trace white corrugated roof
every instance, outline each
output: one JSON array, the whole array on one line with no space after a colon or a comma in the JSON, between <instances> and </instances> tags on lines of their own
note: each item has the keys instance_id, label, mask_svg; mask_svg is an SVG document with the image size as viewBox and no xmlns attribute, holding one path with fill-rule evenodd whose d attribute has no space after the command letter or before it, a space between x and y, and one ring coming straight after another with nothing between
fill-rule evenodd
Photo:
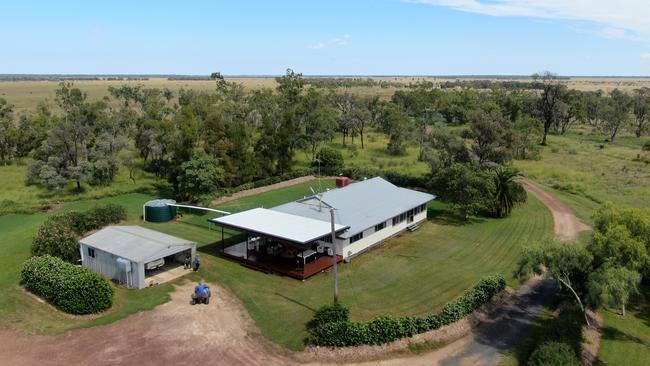
<instances>
[{"instance_id":1,"label":"white corrugated roof","mask_svg":"<svg viewBox=\"0 0 650 366\"><path fill-rule=\"evenodd\" d=\"M262 208L253 209L217 218L210 219L209 221L234 228L300 243L307 243L327 235L331 233L330 222L285 213ZM347 226L336 224L334 230L338 232L347 228ZM329 215L327 208L322 209Z\"/></svg>"},{"instance_id":2,"label":"white corrugated roof","mask_svg":"<svg viewBox=\"0 0 650 366\"><path fill-rule=\"evenodd\" d=\"M349 230L339 236L347 238L380 223L420 205L425 204L435 199L434 195L396 186L380 177L370 179L354 183L344 187L323 192L321 196L322 202L335 208L335 222L344 225L349 226ZM285 204L271 208L271 210L329 222L330 218L329 209L318 210L318 197L312 196L305 199Z\"/></svg>"},{"instance_id":3,"label":"white corrugated roof","mask_svg":"<svg viewBox=\"0 0 650 366\"><path fill-rule=\"evenodd\" d=\"M136 262L146 262L174 254L192 247L196 244L190 241L138 226L109 226L98 231L80 240L79 242L86 245L118 256Z\"/></svg>"}]
</instances>

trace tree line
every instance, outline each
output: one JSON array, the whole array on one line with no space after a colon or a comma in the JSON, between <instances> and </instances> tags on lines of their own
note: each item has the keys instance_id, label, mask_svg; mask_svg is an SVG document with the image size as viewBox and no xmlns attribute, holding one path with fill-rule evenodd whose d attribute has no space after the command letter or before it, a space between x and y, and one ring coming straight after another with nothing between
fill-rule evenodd
<instances>
[{"instance_id":1,"label":"tree line","mask_svg":"<svg viewBox=\"0 0 650 366\"><path fill-rule=\"evenodd\" d=\"M513 158L526 159L535 158L541 144L547 144L547 134L563 134L579 123L592 125L607 133L607 139L613 141L622 129L631 129L638 136L648 133L650 89L642 88L630 95L616 89L610 93L569 90L559 77L547 72L533 78L539 89L502 88L500 84L480 89L472 87L448 89L422 87L396 91L389 101L376 96L364 97L330 87L314 87L300 74L289 69L284 76L276 78L277 88L246 92L242 84L228 81L219 73L212 73L215 91L171 90L132 85L108 88L109 96L97 101L89 101L86 94L69 82L61 82L54 98L58 112L44 101L28 113L16 115L11 105L0 97L0 163L7 164L18 158L29 158L27 181L53 190L62 189L72 182L80 190L83 184L110 185L121 166L127 169L135 183L134 169L138 166L168 181L180 199L193 199L220 189L287 173L293 169L296 152L303 151L315 160L323 147L338 138L343 146L358 144L364 150L368 128L387 136L386 152L396 155L405 154L407 147L416 144L419 149L418 159L431 163L432 170L470 179L475 167L504 166ZM477 208L463 202L464 212L474 212ZM457 197L481 196L479 191Z\"/></svg>"}]
</instances>

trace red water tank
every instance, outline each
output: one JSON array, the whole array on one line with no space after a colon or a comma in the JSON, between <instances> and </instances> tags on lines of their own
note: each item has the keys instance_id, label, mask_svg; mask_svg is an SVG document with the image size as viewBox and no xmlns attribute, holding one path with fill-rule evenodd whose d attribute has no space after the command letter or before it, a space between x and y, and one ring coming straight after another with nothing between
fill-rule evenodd
<instances>
[{"instance_id":1,"label":"red water tank","mask_svg":"<svg viewBox=\"0 0 650 366\"><path fill-rule=\"evenodd\" d=\"M349 183L350 179L347 177L336 177L336 186L339 188L345 187L345 186L349 185Z\"/></svg>"}]
</instances>

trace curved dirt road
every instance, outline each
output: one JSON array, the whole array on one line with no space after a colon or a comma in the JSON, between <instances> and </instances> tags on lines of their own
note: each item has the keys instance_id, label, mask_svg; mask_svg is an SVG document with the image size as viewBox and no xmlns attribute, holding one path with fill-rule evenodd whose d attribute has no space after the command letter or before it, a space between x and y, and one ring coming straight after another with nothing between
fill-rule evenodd
<instances>
[{"instance_id":1,"label":"curved dirt road","mask_svg":"<svg viewBox=\"0 0 650 366\"><path fill-rule=\"evenodd\" d=\"M109 325L71 331L56 335L31 335L9 330L0 330L0 360L6 365L113 365L132 364L143 365L192 364L215 365L289 365L295 363L286 352L263 338L238 299L219 286L212 285L216 295L210 305L189 306L189 296L194 284L186 283L171 294L171 301L147 312L138 313ZM538 279L529 281L515 300L496 311L489 321L481 325L469 335L438 350L408 357L363 363L359 365L490 365L498 363L502 353L510 349L524 335L543 307L546 299L554 290L551 284ZM524 186L550 208L555 222L555 234L562 239L570 239L588 228L574 216L569 208L527 180Z\"/></svg>"},{"instance_id":2,"label":"curved dirt road","mask_svg":"<svg viewBox=\"0 0 650 366\"><path fill-rule=\"evenodd\" d=\"M523 180L522 183L525 189L534 195L548 207L552 214L554 221L554 231L557 238L564 241L569 241L577 239L579 233L581 232L590 230L591 228L582 222L575 216L570 207L555 198L534 183L528 180Z\"/></svg>"}]
</instances>

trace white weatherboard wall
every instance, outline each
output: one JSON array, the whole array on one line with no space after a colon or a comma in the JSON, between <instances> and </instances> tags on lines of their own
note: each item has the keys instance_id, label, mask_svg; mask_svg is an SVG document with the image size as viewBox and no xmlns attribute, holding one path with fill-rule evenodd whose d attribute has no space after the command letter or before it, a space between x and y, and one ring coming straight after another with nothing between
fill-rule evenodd
<instances>
[{"instance_id":1,"label":"white weatherboard wall","mask_svg":"<svg viewBox=\"0 0 650 366\"><path fill-rule=\"evenodd\" d=\"M343 247L342 251L339 249L339 254L346 258L353 256L371 248L372 246L405 230L410 226L423 222L427 217L427 211L425 210L413 216L415 217L412 223L405 220L394 226L392 224L392 218L387 220L385 229L375 232L374 226L365 230L364 233L363 238L351 244L347 244L350 239L342 240L337 240L337 248Z\"/></svg>"}]
</instances>

